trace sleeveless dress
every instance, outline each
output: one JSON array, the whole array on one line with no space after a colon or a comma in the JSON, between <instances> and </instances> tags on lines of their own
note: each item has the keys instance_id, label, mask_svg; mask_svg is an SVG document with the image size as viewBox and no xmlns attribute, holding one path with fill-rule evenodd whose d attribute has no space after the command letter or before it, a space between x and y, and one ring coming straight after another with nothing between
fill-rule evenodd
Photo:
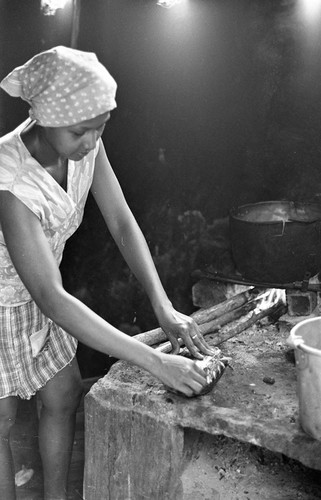
<instances>
[{"instance_id":1,"label":"sleeveless dress","mask_svg":"<svg viewBox=\"0 0 321 500\"><path fill-rule=\"evenodd\" d=\"M77 340L66 332L43 314L32 299L19 277L11 261L0 225L0 397L17 396L28 400L55 375L75 357L77 346ZM78 162L68 160L67 192L55 180L30 154L23 142L20 135L22 131L32 120L28 119L11 132L0 139L0 190L9 191L30 209L39 219L58 266L61 261L65 244L68 238L74 233L81 223L88 194L93 179L95 159L99 149L99 140L95 149Z\"/></svg>"}]
</instances>

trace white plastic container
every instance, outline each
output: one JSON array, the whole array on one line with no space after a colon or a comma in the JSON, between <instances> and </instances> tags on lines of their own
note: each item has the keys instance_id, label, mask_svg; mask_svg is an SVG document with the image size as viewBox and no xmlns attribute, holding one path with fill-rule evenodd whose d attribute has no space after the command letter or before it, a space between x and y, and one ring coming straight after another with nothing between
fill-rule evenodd
<instances>
[{"instance_id":1,"label":"white plastic container","mask_svg":"<svg viewBox=\"0 0 321 500\"><path fill-rule=\"evenodd\" d=\"M299 404L300 423L304 431L315 439L321 440L321 317L314 317L300 322L292 328L288 342L294 347L297 375L297 385Z\"/></svg>"}]
</instances>

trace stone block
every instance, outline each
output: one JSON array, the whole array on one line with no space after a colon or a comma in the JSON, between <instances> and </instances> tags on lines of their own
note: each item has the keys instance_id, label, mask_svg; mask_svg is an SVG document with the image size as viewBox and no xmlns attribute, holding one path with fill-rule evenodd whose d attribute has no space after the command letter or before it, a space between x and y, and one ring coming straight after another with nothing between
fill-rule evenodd
<instances>
[{"instance_id":1,"label":"stone block","mask_svg":"<svg viewBox=\"0 0 321 500\"><path fill-rule=\"evenodd\" d=\"M286 297L288 308L288 312L289 316L308 316L312 314L315 309L317 305L317 292L312 291L290 290L286 290Z\"/></svg>"},{"instance_id":2,"label":"stone block","mask_svg":"<svg viewBox=\"0 0 321 500\"><path fill-rule=\"evenodd\" d=\"M155 500L180 500L182 487L180 480L184 442L183 437L183 430L164 421L153 417L146 412L135 411L135 405L130 401L124 404L111 396L107 401L105 395L98 391L91 391L86 397L85 402L86 412L85 429L85 448L88 452L85 458L85 467L84 490L86 500L141 500L149 498Z\"/></svg>"},{"instance_id":3,"label":"stone block","mask_svg":"<svg viewBox=\"0 0 321 500\"><path fill-rule=\"evenodd\" d=\"M226 299L225 288L222 283L218 283L212 280L206 279L201 279L193 285L192 290L192 297L193 305L197 307L206 308L210 307L223 301Z\"/></svg>"}]
</instances>

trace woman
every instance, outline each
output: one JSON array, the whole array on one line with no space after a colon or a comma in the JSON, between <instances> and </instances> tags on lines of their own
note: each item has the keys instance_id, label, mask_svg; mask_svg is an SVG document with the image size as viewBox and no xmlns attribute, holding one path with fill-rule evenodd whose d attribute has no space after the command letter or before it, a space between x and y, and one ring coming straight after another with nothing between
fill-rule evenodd
<instances>
[{"instance_id":1,"label":"woman","mask_svg":"<svg viewBox=\"0 0 321 500\"><path fill-rule=\"evenodd\" d=\"M115 106L116 82L93 54L60 46L36 55L24 65L13 70L1 83L1 87L11 95L20 97L30 104L30 118L0 140L0 322L0 498L15 499L14 472L9 442L10 430L15 419L18 397L29 398L37 392L42 403L39 427L39 445L43 464L45 500L66 500L67 479L74 433L75 414L82 392L81 378L75 357L77 340L99 351L136 364L147 370L165 384L190 396L198 394L206 383L205 374L193 361L179 356L160 353L124 334L105 321L64 289L59 269L65 242L80 224L88 191L92 192L111 234L132 271L146 290L160 325L172 343L174 354L178 351L178 337L182 338L194 357L199 358L212 352L204 340L193 320L175 310L163 289L145 240L125 200L107 157L100 137Z\"/></svg>"}]
</instances>

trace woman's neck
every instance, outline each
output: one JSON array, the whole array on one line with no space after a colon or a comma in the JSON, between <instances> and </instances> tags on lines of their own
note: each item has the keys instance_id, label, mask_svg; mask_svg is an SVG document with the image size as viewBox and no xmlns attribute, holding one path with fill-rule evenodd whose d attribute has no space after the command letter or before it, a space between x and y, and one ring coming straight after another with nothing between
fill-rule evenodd
<instances>
[{"instance_id":1,"label":"woman's neck","mask_svg":"<svg viewBox=\"0 0 321 500\"><path fill-rule=\"evenodd\" d=\"M43 128L32 121L21 133L21 138L30 153L37 161L40 164L45 168L52 167L58 167L67 163L66 158L61 158L48 142L46 139Z\"/></svg>"},{"instance_id":2,"label":"woman's neck","mask_svg":"<svg viewBox=\"0 0 321 500\"><path fill-rule=\"evenodd\" d=\"M68 160L59 156L56 151L52 148L46 139L43 128L33 123L32 123L26 127L21 134L21 138L33 158L50 174L63 189L67 190Z\"/></svg>"}]
</instances>

